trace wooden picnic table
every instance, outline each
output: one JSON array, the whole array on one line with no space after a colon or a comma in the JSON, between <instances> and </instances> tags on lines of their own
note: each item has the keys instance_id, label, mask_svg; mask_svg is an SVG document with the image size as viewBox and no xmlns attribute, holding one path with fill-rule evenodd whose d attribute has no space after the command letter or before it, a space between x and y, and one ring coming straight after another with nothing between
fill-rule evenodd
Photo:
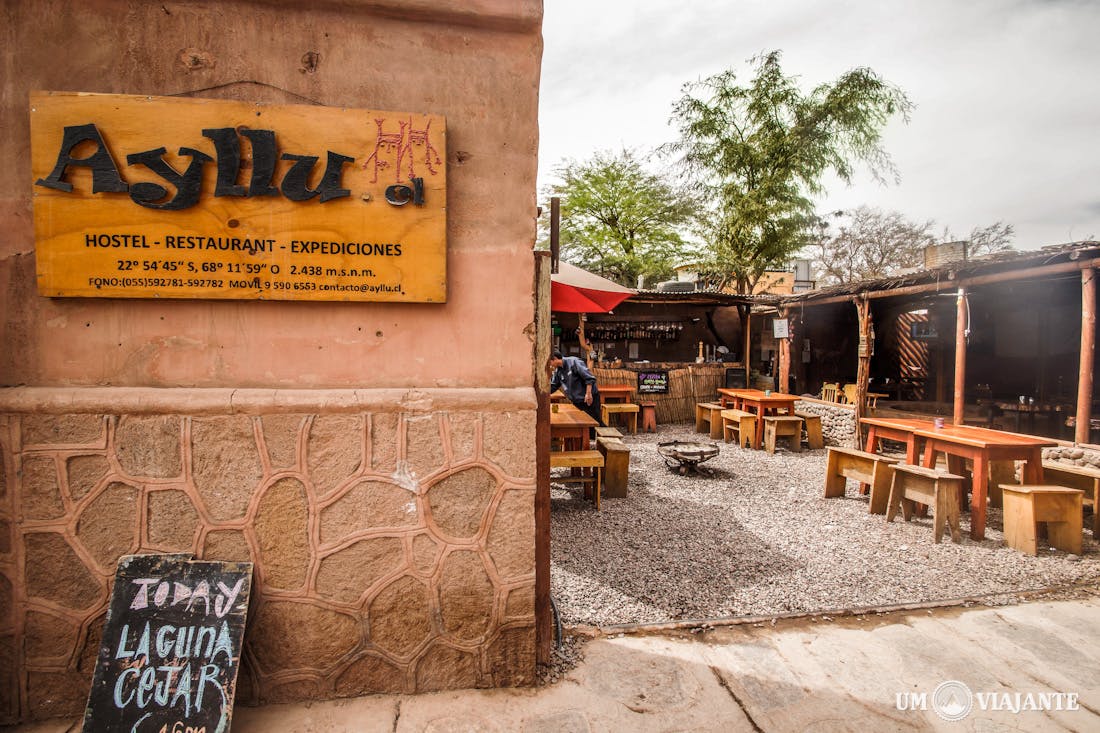
<instances>
[{"instance_id":1,"label":"wooden picnic table","mask_svg":"<svg viewBox=\"0 0 1100 733\"><path fill-rule=\"evenodd\" d=\"M934 424L933 420L910 418L863 418L860 423L868 428L864 451L872 453L878 453L880 448L879 441L883 439L891 440L905 444L906 448L906 462L915 465L919 462L920 448L914 431L922 429L934 429Z\"/></svg>"},{"instance_id":2,"label":"wooden picnic table","mask_svg":"<svg viewBox=\"0 0 1100 733\"><path fill-rule=\"evenodd\" d=\"M971 504L971 538L977 540L984 538L990 465L992 461L1023 461L1022 484L1027 485L1043 484L1042 447L1056 447L1056 442L1049 439L970 426L946 425L942 428L919 429L914 432L916 439L924 439L923 464L927 467L934 467L936 453L942 452L948 455L948 469L954 473L961 468L962 462L968 459L973 462ZM951 457L958 459L953 467Z\"/></svg>"},{"instance_id":3,"label":"wooden picnic table","mask_svg":"<svg viewBox=\"0 0 1100 733\"><path fill-rule=\"evenodd\" d=\"M636 389L634 386L622 384L614 384L610 385L599 385L598 390L603 402L608 403L624 403L631 402Z\"/></svg>"},{"instance_id":4,"label":"wooden picnic table","mask_svg":"<svg viewBox=\"0 0 1100 733\"><path fill-rule=\"evenodd\" d=\"M764 391L756 389L728 388L718 388L718 392L723 408L731 404L733 408L751 412L757 416L757 426L754 437L754 449L760 449L763 437L763 417L783 411L790 415L794 415L794 406L799 397L784 393L773 392L769 395L765 395Z\"/></svg>"},{"instance_id":5,"label":"wooden picnic table","mask_svg":"<svg viewBox=\"0 0 1100 733\"><path fill-rule=\"evenodd\" d=\"M570 403L556 404L556 411L552 406L550 415L551 439L561 439L563 448L569 450L584 450L589 448L589 429L599 426L599 422Z\"/></svg>"},{"instance_id":6,"label":"wooden picnic table","mask_svg":"<svg viewBox=\"0 0 1100 733\"><path fill-rule=\"evenodd\" d=\"M1048 439L964 425L947 425L937 429L932 421L921 419L866 418L861 422L869 427L866 450L873 452L881 438L897 440L906 444L907 463L916 465L919 454L921 464L928 468L934 468L937 453L945 453L948 459L948 470L954 473L963 473L965 460L972 460L971 484L971 538L978 541L984 538L990 467L992 461L1021 461L1023 465L1023 484L1041 484L1043 479L1042 448L1056 446L1055 442Z\"/></svg>"}]
</instances>

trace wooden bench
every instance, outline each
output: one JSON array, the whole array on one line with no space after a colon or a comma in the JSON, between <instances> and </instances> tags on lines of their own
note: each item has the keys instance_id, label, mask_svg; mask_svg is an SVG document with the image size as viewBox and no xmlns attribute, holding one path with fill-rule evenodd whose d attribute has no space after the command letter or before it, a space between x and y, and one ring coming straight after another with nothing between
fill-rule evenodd
<instances>
[{"instance_id":1,"label":"wooden bench","mask_svg":"<svg viewBox=\"0 0 1100 733\"><path fill-rule=\"evenodd\" d=\"M630 450L619 438L603 437L597 437L597 449L604 459L603 484L604 493L610 498L626 498L628 494L628 483Z\"/></svg>"},{"instance_id":2,"label":"wooden bench","mask_svg":"<svg viewBox=\"0 0 1100 733\"><path fill-rule=\"evenodd\" d=\"M949 527L953 543L961 543L961 533L959 527L960 499L964 477L935 469L905 464L894 464L886 518L886 522L892 522L900 508L905 521L909 521L914 513L917 504L933 507L934 542L940 544L945 527Z\"/></svg>"},{"instance_id":3,"label":"wooden bench","mask_svg":"<svg viewBox=\"0 0 1100 733\"><path fill-rule=\"evenodd\" d=\"M606 426L611 426L612 422L611 415L622 415L626 421L630 431L634 435L637 431L637 419L639 410L639 406L634 403L614 403L610 404L604 403L601 406L602 419Z\"/></svg>"},{"instance_id":4,"label":"wooden bench","mask_svg":"<svg viewBox=\"0 0 1100 733\"><path fill-rule=\"evenodd\" d=\"M887 507L893 467L899 460L856 449L830 446L828 450L824 497L828 498L844 497L847 478L870 486L869 512L875 514L884 514Z\"/></svg>"},{"instance_id":5,"label":"wooden bench","mask_svg":"<svg viewBox=\"0 0 1100 733\"><path fill-rule=\"evenodd\" d=\"M820 415L813 414L799 411L795 411L795 416L800 417L804 422L807 446L811 449L820 449L824 448L824 444L822 426L822 420Z\"/></svg>"},{"instance_id":6,"label":"wooden bench","mask_svg":"<svg viewBox=\"0 0 1100 733\"><path fill-rule=\"evenodd\" d=\"M1038 545L1039 523L1045 523L1049 545L1072 554L1082 554L1082 504L1084 492L1075 488L1047 485L1027 485L1005 484L1001 486L1003 496L1004 538L1007 545L1027 554L1038 555Z\"/></svg>"},{"instance_id":7,"label":"wooden bench","mask_svg":"<svg viewBox=\"0 0 1100 733\"><path fill-rule=\"evenodd\" d=\"M1091 507L1092 515L1092 526L1094 538L1100 538L1100 514L1098 510L1100 506L1100 471L1080 466L1054 462L1043 462L1043 473L1044 479L1052 484L1079 489L1084 492L1082 499L1083 506Z\"/></svg>"},{"instance_id":8,"label":"wooden bench","mask_svg":"<svg viewBox=\"0 0 1100 733\"><path fill-rule=\"evenodd\" d=\"M711 438L716 440L723 438L723 431L721 413L723 409L722 405L717 402L696 403L696 413L695 432L709 432Z\"/></svg>"},{"instance_id":9,"label":"wooden bench","mask_svg":"<svg viewBox=\"0 0 1100 733\"><path fill-rule=\"evenodd\" d=\"M617 428L613 427L597 426L599 427L594 428L597 439L601 437L608 438L617 438L621 439L623 435Z\"/></svg>"},{"instance_id":10,"label":"wooden bench","mask_svg":"<svg viewBox=\"0 0 1100 733\"><path fill-rule=\"evenodd\" d=\"M780 415L776 416L764 416L762 419L764 423L764 447L769 454L774 454L777 438L787 438L790 448L794 452L801 452L801 438L803 423L802 418L791 415Z\"/></svg>"},{"instance_id":11,"label":"wooden bench","mask_svg":"<svg viewBox=\"0 0 1100 733\"><path fill-rule=\"evenodd\" d=\"M559 482L576 482L585 484L585 498L593 498L596 510L600 511L600 499L603 471L605 463L603 455L597 450L579 450L577 451L558 451L550 453L550 468L589 468L593 469L591 476L585 473L575 476L555 476L552 481Z\"/></svg>"},{"instance_id":12,"label":"wooden bench","mask_svg":"<svg viewBox=\"0 0 1100 733\"><path fill-rule=\"evenodd\" d=\"M756 418L754 414L746 411L734 409L725 409L720 412L722 423L724 441L729 443L732 435L736 434L739 447L750 448L755 444Z\"/></svg>"}]
</instances>

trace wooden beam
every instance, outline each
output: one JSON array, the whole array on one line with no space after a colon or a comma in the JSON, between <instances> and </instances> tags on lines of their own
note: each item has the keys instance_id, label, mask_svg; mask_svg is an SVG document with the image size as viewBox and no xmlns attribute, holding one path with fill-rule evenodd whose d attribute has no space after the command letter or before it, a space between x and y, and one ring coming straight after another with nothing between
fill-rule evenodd
<instances>
[{"instance_id":1,"label":"wooden beam","mask_svg":"<svg viewBox=\"0 0 1100 733\"><path fill-rule=\"evenodd\" d=\"M964 393L966 362L966 333L968 329L968 311L966 291L966 287L959 287L957 294L956 305L955 365L954 380L953 424L962 426L964 415Z\"/></svg>"},{"instance_id":2,"label":"wooden beam","mask_svg":"<svg viewBox=\"0 0 1100 733\"><path fill-rule=\"evenodd\" d=\"M861 297L855 302L858 316L858 368L857 366L855 417L856 422L855 447L860 448L863 442L860 427L862 419L865 415L869 377L871 355L873 350L873 337L871 333L870 302L866 297Z\"/></svg>"},{"instance_id":3,"label":"wooden beam","mask_svg":"<svg viewBox=\"0 0 1100 733\"><path fill-rule=\"evenodd\" d=\"M751 389L753 386L751 379L751 307L747 307L742 320L743 326L743 357L745 373L745 387Z\"/></svg>"},{"instance_id":4,"label":"wooden beam","mask_svg":"<svg viewBox=\"0 0 1100 733\"><path fill-rule=\"evenodd\" d=\"M1096 269L1083 269L1081 274L1082 300L1081 340L1075 434L1074 438L1076 443L1088 443L1093 393L1093 384L1096 314Z\"/></svg>"},{"instance_id":5,"label":"wooden beam","mask_svg":"<svg viewBox=\"0 0 1100 733\"><path fill-rule=\"evenodd\" d=\"M534 264L535 316L535 332L533 382L537 399L536 426L536 491L534 503L535 525L535 597L536 659L538 663L549 664L551 660L552 644L554 634L553 613L550 596L551 537L550 530L550 448L549 365L551 336L550 290L551 254L545 251L536 251Z\"/></svg>"},{"instance_id":6,"label":"wooden beam","mask_svg":"<svg viewBox=\"0 0 1100 733\"><path fill-rule=\"evenodd\" d=\"M778 368L779 379L777 390L782 393L786 393L788 388L791 362L791 332L792 326L788 318L786 309L782 309L778 312L780 318L787 321L788 333L787 337L780 339L779 348L779 370Z\"/></svg>"},{"instance_id":7,"label":"wooden beam","mask_svg":"<svg viewBox=\"0 0 1100 733\"><path fill-rule=\"evenodd\" d=\"M552 197L550 201L550 239L549 244L550 248L551 268L551 273L558 273L558 268L560 249L560 197Z\"/></svg>"},{"instance_id":8,"label":"wooden beam","mask_svg":"<svg viewBox=\"0 0 1100 733\"><path fill-rule=\"evenodd\" d=\"M584 356L585 362L589 369L593 368L592 351L586 339L585 330L585 326L587 318L587 314L581 312L578 316L578 342Z\"/></svg>"}]
</instances>

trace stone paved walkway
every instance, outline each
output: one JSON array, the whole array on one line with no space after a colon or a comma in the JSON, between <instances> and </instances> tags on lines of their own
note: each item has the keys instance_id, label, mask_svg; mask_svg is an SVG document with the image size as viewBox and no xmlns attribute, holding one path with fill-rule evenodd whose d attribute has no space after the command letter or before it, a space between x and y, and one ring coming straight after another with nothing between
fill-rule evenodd
<instances>
[{"instance_id":1,"label":"stone paved walkway","mask_svg":"<svg viewBox=\"0 0 1100 733\"><path fill-rule=\"evenodd\" d=\"M471 690L413 696L376 696L321 703L237 709L233 726L234 733L510 732L565 733L596 731L922 731L1083 731L1100 730L1100 589L1087 589L1071 599L1034 601L1012 606L941 609L834 619L801 619L714 629L701 633L680 632L595 639L586 645L584 661L557 684L535 689ZM54 721L16 729L23 733L59 733L70 730L71 721ZM946 685L943 698L933 695L938 686L951 680L966 686ZM956 723L941 716L963 716Z\"/></svg>"}]
</instances>

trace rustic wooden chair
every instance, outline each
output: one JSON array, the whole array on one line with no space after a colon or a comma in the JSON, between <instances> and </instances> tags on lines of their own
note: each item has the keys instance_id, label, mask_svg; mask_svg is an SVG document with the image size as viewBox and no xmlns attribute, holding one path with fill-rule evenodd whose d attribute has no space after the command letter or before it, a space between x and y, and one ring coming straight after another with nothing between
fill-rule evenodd
<instances>
[{"instance_id":1,"label":"rustic wooden chair","mask_svg":"<svg viewBox=\"0 0 1100 733\"><path fill-rule=\"evenodd\" d=\"M838 383L824 383L821 392L821 399L825 401L834 402L839 402L839 387Z\"/></svg>"}]
</instances>

